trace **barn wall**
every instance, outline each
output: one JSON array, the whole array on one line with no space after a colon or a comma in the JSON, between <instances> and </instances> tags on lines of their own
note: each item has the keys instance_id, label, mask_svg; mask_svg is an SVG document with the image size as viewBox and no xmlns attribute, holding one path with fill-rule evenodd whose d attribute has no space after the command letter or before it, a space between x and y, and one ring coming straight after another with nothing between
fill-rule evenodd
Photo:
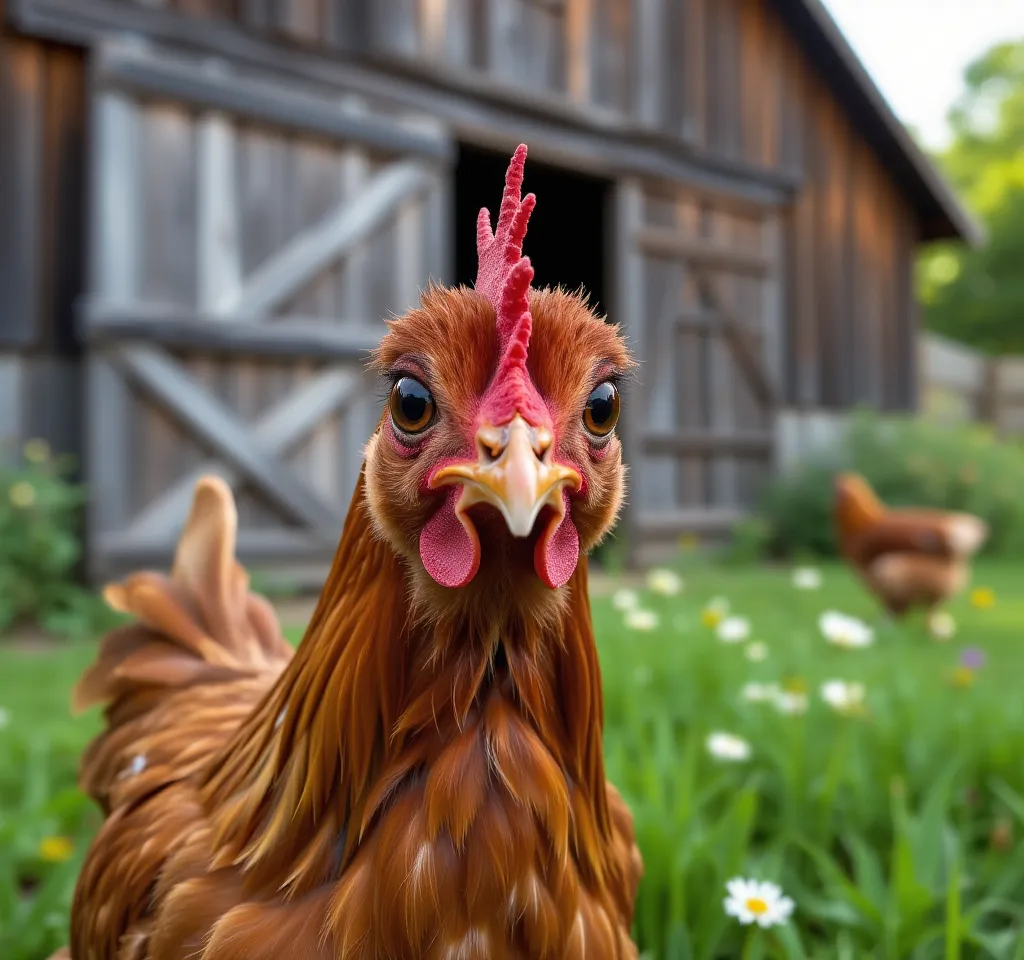
<instances>
[{"instance_id":1,"label":"barn wall","mask_svg":"<svg viewBox=\"0 0 1024 960\"><path fill-rule=\"evenodd\" d=\"M74 316L75 302L82 288L84 155L84 58L80 51L27 39L0 28L0 446L2 456L31 436L44 436L58 451L79 454L80 429Z\"/></svg>"},{"instance_id":2,"label":"barn wall","mask_svg":"<svg viewBox=\"0 0 1024 960\"><path fill-rule=\"evenodd\" d=\"M834 408L863 404L884 409L901 409L915 406L917 314L913 289L913 265L918 238L915 214L868 144L860 138L841 107L799 53L794 42L778 28L785 69L781 74L780 93L783 105L780 162L801 174L805 184L789 214L787 402L800 406Z\"/></svg>"},{"instance_id":3,"label":"barn wall","mask_svg":"<svg viewBox=\"0 0 1024 960\"><path fill-rule=\"evenodd\" d=\"M783 385L785 403L807 408L836 407L862 403L892 410L916 404L916 314L912 289L912 265L917 238L915 214L779 16L774 0L372 0L123 0L174 9L198 17L229 18L265 36L402 63L405 68L503 90L519 90L533 102L571 104L677 140L695 155L737 170L788 172L806 184L788 217L787 315L783 333L788 355Z\"/></svg>"}]
</instances>

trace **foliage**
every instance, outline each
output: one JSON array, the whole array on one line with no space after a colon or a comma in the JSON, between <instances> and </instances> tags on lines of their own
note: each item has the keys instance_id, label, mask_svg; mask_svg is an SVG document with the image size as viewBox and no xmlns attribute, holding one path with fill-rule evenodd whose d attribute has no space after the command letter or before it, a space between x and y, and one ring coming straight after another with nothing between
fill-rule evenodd
<instances>
[{"instance_id":1,"label":"foliage","mask_svg":"<svg viewBox=\"0 0 1024 960\"><path fill-rule=\"evenodd\" d=\"M949 148L937 157L940 166L988 231L988 241L982 248L970 250L959 244L940 243L923 256L919 264L919 286L927 327L993 353L1024 353L1024 328L1019 321L1024 312L1024 167L1024 37L1019 42L998 44L967 68L964 94L948 115L954 138Z\"/></svg>"},{"instance_id":2,"label":"foliage","mask_svg":"<svg viewBox=\"0 0 1024 960\"><path fill-rule=\"evenodd\" d=\"M635 932L649 960L724 960L743 956L775 958L1013 958L1024 924L1024 865L1014 839L1024 827L1024 709L1016 684L1024 669L1018 626L1024 619L1024 599L1014 601L1021 569L983 564L978 577L1000 598L991 609L973 610L963 598L951 608L968 643L984 648L989 660L972 687L950 689L946 679L958 660L959 648L928 641L920 625L886 628L867 650L841 651L822 642L815 621L828 607L871 618L874 604L843 568L827 567L820 591L795 591L787 571L701 566L694 557L682 569L687 587L679 597L640 593L640 602L661 620L651 632L630 631L608 597L595 597L594 611L604 675L608 772L633 809L645 866ZM70 685L92 655L93 643L72 642L48 657L0 649L0 703L11 715L0 735L0 955L7 960L41 960L64 942L74 877L99 814L73 790L77 752L99 724L96 713L72 720L65 709ZM754 935L723 914L724 882L736 874L775 880L797 901L791 925ZM701 619L712 596L722 596L753 625L752 639L767 644L767 659L752 663L743 644L723 644ZM746 703L738 694L746 681L782 681L800 677L811 695L807 714L786 717L767 704ZM830 676L861 681L867 689L866 716L836 715L817 698L817 686ZM714 728L747 738L754 752L747 763L725 764L708 756L703 739ZM45 862L39 852L45 837L71 837L73 854L65 863Z\"/></svg>"},{"instance_id":3,"label":"foliage","mask_svg":"<svg viewBox=\"0 0 1024 960\"><path fill-rule=\"evenodd\" d=\"M0 631L22 621L35 622L51 633L85 635L114 621L93 595L81 589L76 581L82 548L80 531L81 509L87 499L84 489L68 480L74 463L68 458L54 459L44 441L34 440L26 444L23 462L13 465L0 465Z\"/></svg>"},{"instance_id":4,"label":"foliage","mask_svg":"<svg viewBox=\"0 0 1024 960\"><path fill-rule=\"evenodd\" d=\"M808 459L789 473L779 476L768 486L759 513L769 528L766 545L775 556L836 556L836 543L833 519L834 475L843 469L862 473L886 504L964 510L977 514L989 523L991 530L984 552L1000 556L1024 557L1024 502L1019 494L1020 477L1024 477L1024 448L996 441L986 429L974 426L952 427L935 425L912 417L882 416L861 410L853 415L835 446Z\"/></svg>"}]
</instances>

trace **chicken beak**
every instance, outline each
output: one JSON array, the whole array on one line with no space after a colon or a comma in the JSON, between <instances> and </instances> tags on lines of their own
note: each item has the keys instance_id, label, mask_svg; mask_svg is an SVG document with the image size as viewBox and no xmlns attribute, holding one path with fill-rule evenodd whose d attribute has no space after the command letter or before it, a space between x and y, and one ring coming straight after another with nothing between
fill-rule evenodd
<instances>
[{"instance_id":1,"label":"chicken beak","mask_svg":"<svg viewBox=\"0 0 1024 960\"><path fill-rule=\"evenodd\" d=\"M457 509L461 514L477 503L490 504L500 512L513 536L524 537L529 535L537 518L545 506L551 506L560 517L564 512L562 489L580 490L582 482L579 472L570 467L553 463L553 438L550 430L544 427L532 427L518 414L507 425L500 427L485 425L478 430L476 437L477 463L453 463L442 468L432 478L429 485L433 488L462 483L463 489Z\"/></svg>"}]
</instances>

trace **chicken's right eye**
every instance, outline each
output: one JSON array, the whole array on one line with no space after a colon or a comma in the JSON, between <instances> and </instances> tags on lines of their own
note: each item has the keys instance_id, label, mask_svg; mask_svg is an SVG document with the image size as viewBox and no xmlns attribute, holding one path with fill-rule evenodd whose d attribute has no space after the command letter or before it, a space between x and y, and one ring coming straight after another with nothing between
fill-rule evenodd
<instances>
[{"instance_id":1,"label":"chicken's right eye","mask_svg":"<svg viewBox=\"0 0 1024 960\"><path fill-rule=\"evenodd\" d=\"M395 426L404 434L417 434L426 429L433 421L436 407L434 399L428 388L414 378L406 376L396 382L391 392L389 404L391 416Z\"/></svg>"}]
</instances>

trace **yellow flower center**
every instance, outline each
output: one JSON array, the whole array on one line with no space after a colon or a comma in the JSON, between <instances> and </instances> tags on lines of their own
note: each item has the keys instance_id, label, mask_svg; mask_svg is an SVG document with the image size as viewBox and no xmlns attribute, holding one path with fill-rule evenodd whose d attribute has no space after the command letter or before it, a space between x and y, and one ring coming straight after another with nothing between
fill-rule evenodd
<instances>
[{"instance_id":1,"label":"yellow flower center","mask_svg":"<svg viewBox=\"0 0 1024 960\"><path fill-rule=\"evenodd\" d=\"M967 667L963 666L958 666L953 673L953 681L956 686L964 687L968 687L972 685L974 681L974 671Z\"/></svg>"},{"instance_id":2,"label":"yellow flower center","mask_svg":"<svg viewBox=\"0 0 1024 960\"><path fill-rule=\"evenodd\" d=\"M69 860L73 853L73 844L68 838L61 836L52 836L42 839L39 848L39 855L44 861L54 863Z\"/></svg>"},{"instance_id":3,"label":"yellow flower center","mask_svg":"<svg viewBox=\"0 0 1024 960\"><path fill-rule=\"evenodd\" d=\"M972 591L970 598L972 605L977 608L988 608L994 605L995 601L995 596L994 591L989 588L983 587L979 587Z\"/></svg>"},{"instance_id":4,"label":"yellow flower center","mask_svg":"<svg viewBox=\"0 0 1024 960\"><path fill-rule=\"evenodd\" d=\"M707 627L714 628L721 622L724 617L721 611L711 608L704 609L701 615L702 621Z\"/></svg>"},{"instance_id":5,"label":"yellow flower center","mask_svg":"<svg viewBox=\"0 0 1024 960\"><path fill-rule=\"evenodd\" d=\"M768 912L768 905L765 900L755 897L747 899L745 904L748 911L756 915L762 915Z\"/></svg>"}]
</instances>

